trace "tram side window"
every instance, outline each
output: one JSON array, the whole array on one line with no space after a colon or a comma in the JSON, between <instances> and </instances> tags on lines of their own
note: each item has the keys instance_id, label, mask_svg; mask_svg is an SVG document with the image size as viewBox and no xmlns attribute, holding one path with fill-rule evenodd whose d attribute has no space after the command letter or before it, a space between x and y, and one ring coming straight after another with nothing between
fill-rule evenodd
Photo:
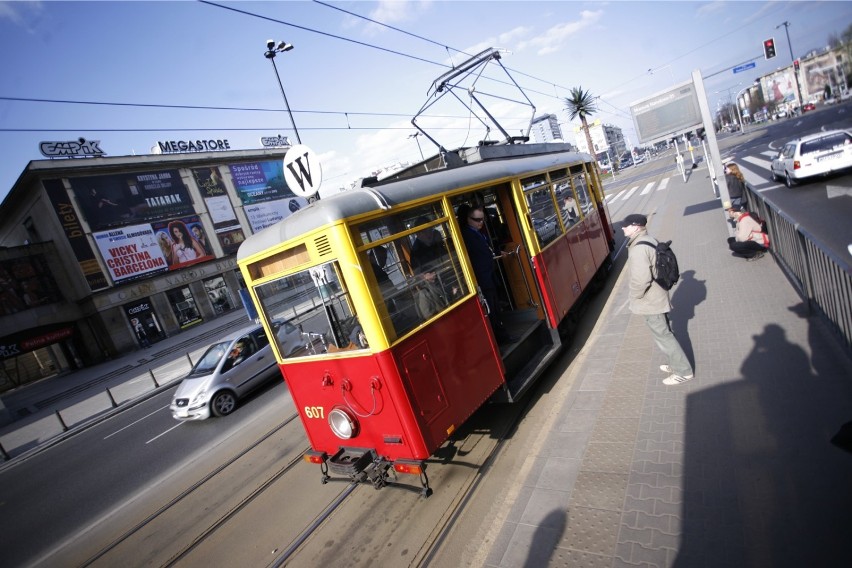
<instances>
[{"instance_id":1,"label":"tram side window","mask_svg":"<svg viewBox=\"0 0 852 568\"><path fill-rule=\"evenodd\" d=\"M589 214L594 207L594 202L591 196L587 178L583 171L573 173L571 181L577 197L577 201L584 216Z\"/></svg>"},{"instance_id":2,"label":"tram side window","mask_svg":"<svg viewBox=\"0 0 852 568\"><path fill-rule=\"evenodd\" d=\"M362 243L376 242L369 234L382 234L395 237L362 251L361 258L367 260L372 267L368 280L384 327L392 340L405 334L449 307L469 292L462 274L457 252L451 239L446 219L442 217L437 205L430 205L365 223L356 228ZM386 259L384 264L375 261L382 258Z\"/></svg>"},{"instance_id":3,"label":"tram side window","mask_svg":"<svg viewBox=\"0 0 852 568\"><path fill-rule=\"evenodd\" d=\"M547 176L543 174L521 180L522 186L534 229L542 248L562 234L562 229L557 218L557 214L554 204L552 185L548 181Z\"/></svg>"},{"instance_id":4,"label":"tram side window","mask_svg":"<svg viewBox=\"0 0 852 568\"><path fill-rule=\"evenodd\" d=\"M261 304L260 309L276 332L273 338L279 354L284 359L301 357L339 351L363 349L368 347L363 331L341 278L339 267L336 262L324 264L259 285L254 288Z\"/></svg>"},{"instance_id":5,"label":"tram side window","mask_svg":"<svg viewBox=\"0 0 852 568\"><path fill-rule=\"evenodd\" d=\"M571 185L570 174L566 168L562 170L551 172L551 182L554 188L554 193L563 225L567 231L569 229L582 219L583 215L576 195Z\"/></svg>"}]
</instances>

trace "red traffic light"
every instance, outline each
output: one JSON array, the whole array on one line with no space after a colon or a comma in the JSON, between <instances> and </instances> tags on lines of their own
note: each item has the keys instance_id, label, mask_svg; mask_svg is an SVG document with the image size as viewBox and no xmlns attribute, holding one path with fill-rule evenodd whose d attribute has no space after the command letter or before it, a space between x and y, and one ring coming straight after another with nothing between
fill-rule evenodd
<instances>
[{"instance_id":1,"label":"red traffic light","mask_svg":"<svg viewBox=\"0 0 852 568\"><path fill-rule=\"evenodd\" d=\"M763 42L763 44L765 59L769 59L776 56L776 51L775 47L774 38L769 38Z\"/></svg>"}]
</instances>

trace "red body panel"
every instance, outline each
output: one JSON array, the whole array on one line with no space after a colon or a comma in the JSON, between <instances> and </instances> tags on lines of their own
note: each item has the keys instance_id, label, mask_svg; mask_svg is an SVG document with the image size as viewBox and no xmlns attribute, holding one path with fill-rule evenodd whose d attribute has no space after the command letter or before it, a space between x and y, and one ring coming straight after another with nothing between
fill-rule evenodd
<instances>
[{"instance_id":1,"label":"red body panel","mask_svg":"<svg viewBox=\"0 0 852 568\"><path fill-rule=\"evenodd\" d=\"M460 305L390 350L378 354L321 361L290 362L281 367L313 449L334 455L341 446L373 449L385 459L427 459L504 381L501 361L478 300L473 298ZM332 433L327 421L328 413L335 407L346 408L356 417L360 427L358 435L349 440L341 440ZM323 408L322 418L311 418L312 409Z\"/></svg>"},{"instance_id":2,"label":"red body panel","mask_svg":"<svg viewBox=\"0 0 852 568\"><path fill-rule=\"evenodd\" d=\"M560 237L533 259L540 285L544 293L544 304L551 324L554 328L565 316L594 276L599 266L603 264L609 252L609 247L598 213L594 210L582 223Z\"/></svg>"}]
</instances>

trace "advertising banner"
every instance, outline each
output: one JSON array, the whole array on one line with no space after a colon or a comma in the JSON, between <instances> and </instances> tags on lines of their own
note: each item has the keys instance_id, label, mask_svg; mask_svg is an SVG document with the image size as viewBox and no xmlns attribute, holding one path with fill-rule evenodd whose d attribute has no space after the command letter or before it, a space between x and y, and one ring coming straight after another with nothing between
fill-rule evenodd
<instances>
[{"instance_id":1,"label":"advertising banner","mask_svg":"<svg viewBox=\"0 0 852 568\"><path fill-rule=\"evenodd\" d=\"M192 173L202 195L214 226L214 230L225 254L235 253L240 243L244 238L243 233L221 176L217 167L193 168Z\"/></svg>"},{"instance_id":2,"label":"advertising banner","mask_svg":"<svg viewBox=\"0 0 852 568\"><path fill-rule=\"evenodd\" d=\"M171 271L215 258L209 246L207 236L199 219L196 215L173 220L154 223L151 226L156 236L156 241Z\"/></svg>"},{"instance_id":3,"label":"advertising banner","mask_svg":"<svg viewBox=\"0 0 852 568\"><path fill-rule=\"evenodd\" d=\"M792 74L789 70L779 71L764 78L762 81L765 87L764 96L764 100L772 102L776 104L795 101L797 97L796 94L795 80Z\"/></svg>"},{"instance_id":4,"label":"advertising banner","mask_svg":"<svg viewBox=\"0 0 852 568\"><path fill-rule=\"evenodd\" d=\"M228 166L230 170L238 195L244 205L283 199L296 196L288 188L284 178L283 163L279 160L255 163L232 164Z\"/></svg>"},{"instance_id":5,"label":"advertising banner","mask_svg":"<svg viewBox=\"0 0 852 568\"><path fill-rule=\"evenodd\" d=\"M154 231L151 226L146 224L124 227L104 232L92 233L113 281L117 283L126 280L146 275L165 271L169 268L163 251L158 244Z\"/></svg>"},{"instance_id":6,"label":"advertising banner","mask_svg":"<svg viewBox=\"0 0 852 568\"><path fill-rule=\"evenodd\" d=\"M280 200L244 206L244 210L254 233L279 222L302 207L302 202L307 203L303 198L298 198L294 197L288 200Z\"/></svg>"},{"instance_id":7,"label":"advertising banner","mask_svg":"<svg viewBox=\"0 0 852 568\"><path fill-rule=\"evenodd\" d=\"M43 185L56 215L62 226L66 237L78 262L80 268L91 290L95 291L106 288L109 284L97 261L95 254L84 231L80 220L68 194L63 185L61 180L57 179L43 180Z\"/></svg>"},{"instance_id":8,"label":"advertising banner","mask_svg":"<svg viewBox=\"0 0 852 568\"><path fill-rule=\"evenodd\" d=\"M68 179L92 231L188 214L193 212L191 198L176 169L162 171L70 178Z\"/></svg>"}]
</instances>

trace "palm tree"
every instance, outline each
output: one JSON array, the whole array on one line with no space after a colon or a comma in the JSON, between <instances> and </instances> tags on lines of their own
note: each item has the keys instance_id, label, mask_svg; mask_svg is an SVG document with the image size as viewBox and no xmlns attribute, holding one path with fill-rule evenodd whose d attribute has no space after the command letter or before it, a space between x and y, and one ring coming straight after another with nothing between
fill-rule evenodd
<instances>
[{"instance_id":1,"label":"palm tree","mask_svg":"<svg viewBox=\"0 0 852 568\"><path fill-rule=\"evenodd\" d=\"M597 97L593 96L589 90L584 91L581 87L571 88L570 96L564 99L566 105L565 109L569 114L569 119L572 120L579 117L585 134L589 152L596 160L596 153L591 138L587 120L587 116L591 116L598 111L595 102Z\"/></svg>"}]
</instances>

